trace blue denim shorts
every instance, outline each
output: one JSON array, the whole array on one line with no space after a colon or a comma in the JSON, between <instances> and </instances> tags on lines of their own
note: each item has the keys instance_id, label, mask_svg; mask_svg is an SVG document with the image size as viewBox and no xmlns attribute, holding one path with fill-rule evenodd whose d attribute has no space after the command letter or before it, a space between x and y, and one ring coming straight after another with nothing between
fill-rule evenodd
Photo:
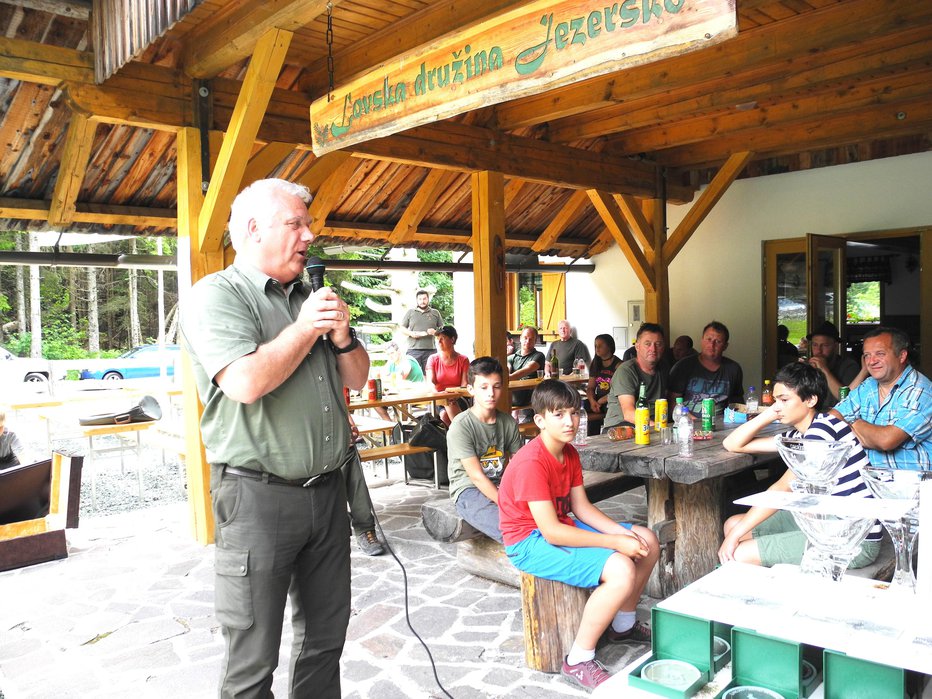
<instances>
[{"instance_id":1,"label":"blue denim shorts","mask_svg":"<svg viewBox=\"0 0 932 699\"><path fill-rule=\"evenodd\" d=\"M600 584L602 572L609 557L617 551L608 548L555 546L547 542L539 530L535 529L531 534L521 541L506 547L506 553L511 561L519 570L541 578L559 581L572 586L584 588L595 588ZM591 531L598 531L583 523L573 519L574 526ZM633 525L626 523L618 523L630 530Z\"/></svg>"}]
</instances>

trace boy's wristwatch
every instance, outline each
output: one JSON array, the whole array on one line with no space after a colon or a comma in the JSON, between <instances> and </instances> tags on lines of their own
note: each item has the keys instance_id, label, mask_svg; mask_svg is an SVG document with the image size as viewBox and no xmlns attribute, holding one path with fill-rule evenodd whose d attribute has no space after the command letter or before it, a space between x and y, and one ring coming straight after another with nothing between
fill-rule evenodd
<instances>
[{"instance_id":1,"label":"boy's wristwatch","mask_svg":"<svg viewBox=\"0 0 932 699\"><path fill-rule=\"evenodd\" d=\"M349 344L342 348L335 346L337 345L331 343L335 354L342 354L350 352L356 349L360 344L355 331L351 326L349 329L349 333L351 340Z\"/></svg>"}]
</instances>

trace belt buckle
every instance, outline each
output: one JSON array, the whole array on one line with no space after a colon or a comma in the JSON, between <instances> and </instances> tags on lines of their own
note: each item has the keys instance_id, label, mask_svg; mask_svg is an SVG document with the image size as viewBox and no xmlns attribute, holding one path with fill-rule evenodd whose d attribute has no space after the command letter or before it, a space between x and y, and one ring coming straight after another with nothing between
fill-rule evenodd
<instances>
[{"instance_id":1,"label":"belt buckle","mask_svg":"<svg viewBox=\"0 0 932 699\"><path fill-rule=\"evenodd\" d=\"M326 474L319 474L309 478L306 482L302 484L301 488L308 488L313 486Z\"/></svg>"}]
</instances>

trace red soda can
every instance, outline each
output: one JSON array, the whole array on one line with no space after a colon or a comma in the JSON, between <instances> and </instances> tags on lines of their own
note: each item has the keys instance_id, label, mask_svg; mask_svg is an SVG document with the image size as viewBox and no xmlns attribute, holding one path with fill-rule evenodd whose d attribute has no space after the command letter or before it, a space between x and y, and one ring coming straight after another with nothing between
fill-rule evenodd
<instances>
[{"instance_id":1,"label":"red soda can","mask_svg":"<svg viewBox=\"0 0 932 699\"><path fill-rule=\"evenodd\" d=\"M344 399L347 406L350 404L350 391L348 387L344 385L343 390Z\"/></svg>"},{"instance_id":2,"label":"red soda can","mask_svg":"<svg viewBox=\"0 0 932 699\"><path fill-rule=\"evenodd\" d=\"M367 384L367 396L369 401L374 401L378 400L376 380L374 379L368 379Z\"/></svg>"}]
</instances>

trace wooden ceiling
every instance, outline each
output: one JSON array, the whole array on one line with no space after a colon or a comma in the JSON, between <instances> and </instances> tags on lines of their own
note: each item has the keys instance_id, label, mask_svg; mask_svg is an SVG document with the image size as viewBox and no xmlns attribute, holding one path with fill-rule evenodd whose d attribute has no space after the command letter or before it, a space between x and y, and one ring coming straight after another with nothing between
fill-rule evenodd
<instances>
[{"instance_id":1,"label":"wooden ceiling","mask_svg":"<svg viewBox=\"0 0 932 699\"><path fill-rule=\"evenodd\" d=\"M466 250L471 236L470 172L491 168L505 174L507 244L511 252L589 257L617 241L618 212L632 196L688 202L733 154L751 152L742 176L770 174L929 150L932 130L932 2L881 3L876 0L737 0L738 36L717 45L483 109L316 158L310 150L309 103L328 91L326 2L319 0L205 0L142 54L100 85L95 85L88 0L0 0L0 181L0 230L63 230L173 236L176 222L176 134L181 127L200 125L216 133L228 128L255 44L266 30L277 27L294 33L241 184L270 175L302 181L319 194L317 233L321 244L374 245L400 244ZM336 85L378 63L514 4L501 0L342 0L333 9L333 78Z\"/></svg>"}]
</instances>

